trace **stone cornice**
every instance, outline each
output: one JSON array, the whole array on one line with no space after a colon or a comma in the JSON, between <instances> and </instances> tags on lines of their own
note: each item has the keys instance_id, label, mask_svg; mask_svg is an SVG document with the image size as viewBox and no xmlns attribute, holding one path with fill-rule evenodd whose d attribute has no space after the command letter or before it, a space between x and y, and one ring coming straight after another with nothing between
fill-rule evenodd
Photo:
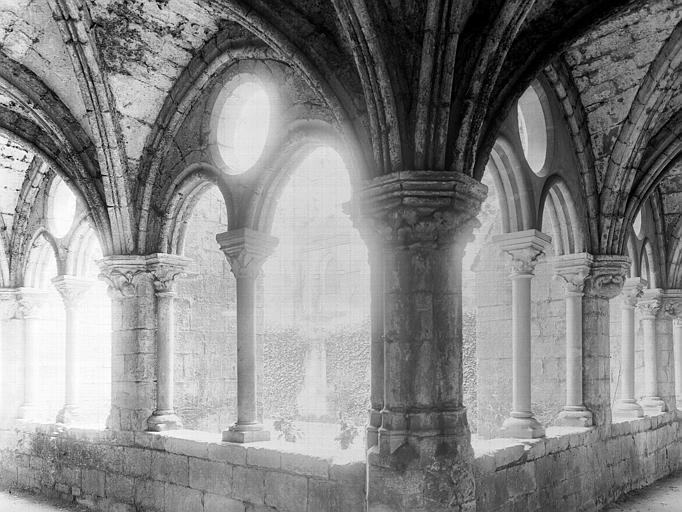
<instances>
[{"instance_id":1,"label":"stone cornice","mask_svg":"<svg viewBox=\"0 0 682 512\"><path fill-rule=\"evenodd\" d=\"M377 234L386 242L396 245L409 246L416 245L436 247L443 243L448 245L458 236L463 235L467 242L477 222L476 217L480 210L480 206L487 194L487 187L472 178L455 172L415 171L402 171L376 178L366 183L360 194L360 209L363 220L368 223L369 229Z\"/></svg>"},{"instance_id":2,"label":"stone cornice","mask_svg":"<svg viewBox=\"0 0 682 512\"><path fill-rule=\"evenodd\" d=\"M592 255L588 253L579 253L560 256L554 259L554 263L555 279L561 282L566 290L567 294L583 294L585 282L590 273L594 259Z\"/></svg>"},{"instance_id":3,"label":"stone cornice","mask_svg":"<svg viewBox=\"0 0 682 512\"><path fill-rule=\"evenodd\" d=\"M593 255L593 260L591 273L586 280L585 294L609 300L614 298L620 294L625 283L626 277L630 268L630 260L627 256L615 255Z\"/></svg>"},{"instance_id":4,"label":"stone cornice","mask_svg":"<svg viewBox=\"0 0 682 512\"><path fill-rule=\"evenodd\" d=\"M551 244L551 237L535 229L503 234L494 236L493 240L500 248L504 252L511 256L511 270L512 276L517 275L532 275L535 267L540 258L544 256L546 248Z\"/></svg>"},{"instance_id":5,"label":"stone cornice","mask_svg":"<svg viewBox=\"0 0 682 512\"><path fill-rule=\"evenodd\" d=\"M268 234L246 228L242 228L218 234L216 238L230 265L232 272L237 278L246 277L254 278L258 276L266 259L273 253L278 243L278 239Z\"/></svg>"}]
</instances>

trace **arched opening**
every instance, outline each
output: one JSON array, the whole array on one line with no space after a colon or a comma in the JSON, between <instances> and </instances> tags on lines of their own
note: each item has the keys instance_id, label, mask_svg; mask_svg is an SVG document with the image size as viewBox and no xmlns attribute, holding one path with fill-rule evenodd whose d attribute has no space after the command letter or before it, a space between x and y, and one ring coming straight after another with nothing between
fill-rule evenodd
<instances>
[{"instance_id":1,"label":"arched opening","mask_svg":"<svg viewBox=\"0 0 682 512\"><path fill-rule=\"evenodd\" d=\"M219 432L236 421L237 391L236 291L235 281L226 258L216 242L216 235L228 230L227 212L224 199L217 186L205 182L198 185L197 194L190 193L183 208L189 213L183 217L180 252L191 260L187 278L177 280L176 319L175 382L176 410L185 428L214 432Z\"/></svg>"},{"instance_id":2,"label":"arched opening","mask_svg":"<svg viewBox=\"0 0 682 512\"><path fill-rule=\"evenodd\" d=\"M363 429L358 427L366 423L369 397L369 271L367 250L346 210L351 194L348 171L340 155L333 148L321 146L310 152L295 168L281 191L271 233L279 239L279 245L264 266L264 283L263 408L266 421L275 421L275 437L278 429L285 438L296 434L291 422L304 433L302 443L312 447L322 445L344 447L345 443L334 438L341 435L355 437L349 446L354 450L364 450ZM340 431L341 420L357 426L359 435L353 436L348 428Z\"/></svg>"},{"instance_id":3,"label":"arched opening","mask_svg":"<svg viewBox=\"0 0 682 512\"><path fill-rule=\"evenodd\" d=\"M545 166L548 147L547 119L543 105L538 92L540 88L539 84L534 84L528 87L518 101L517 109L518 133L524 155L531 170L536 174L541 174Z\"/></svg>"}]
</instances>

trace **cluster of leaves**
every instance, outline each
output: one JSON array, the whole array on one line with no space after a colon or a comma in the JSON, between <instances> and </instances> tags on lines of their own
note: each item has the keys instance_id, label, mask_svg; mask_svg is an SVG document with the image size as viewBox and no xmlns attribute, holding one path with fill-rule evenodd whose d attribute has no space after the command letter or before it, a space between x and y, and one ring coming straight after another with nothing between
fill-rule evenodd
<instances>
[{"instance_id":1,"label":"cluster of leaves","mask_svg":"<svg viewBox=\"0 0 682 512\"><path fill-rule=\"evenodd\" d=\"M362 424L366 422L369 404L370 382L370 331L369 320L354 325L336 326L323 333L326 350L327 380L329 391L328 401L330 409L357 424ZM304 379L304 364L307 350L311 342L306 331L298 326L288 326L267 329L265 333L263 351L264 357L263 390L264 410L274 415L289 416L300 419L297 415L297 397L303 387Z\"/></svg>"},{"instance_id":2,"label":"cluster of leaves","mask_svg":"<svg viewBox=\"0 0 682 512\"><path fill-rule=\"evenodd\" d=\"M279 432L278 438L280 439L284 438L285 441L290 442L295 442L303 438L303 433L294 422L294 418L291 416L278 416L273 423L274 429Z\"/></svg>"},{"instance_id":3,"label":"cluster of leaves","mask_svg":"<svg viewBox=\"0 0 682 512\"><path fill-rule=\"evenodd\" d=\"M342 450L348 449L355 439L359 434L359 430L357 426L351 421L344 418L342 414L340 414L339 423L340 429L340 433L335 437L335 441L337 441Z\"/></svg>"}]
</instances>

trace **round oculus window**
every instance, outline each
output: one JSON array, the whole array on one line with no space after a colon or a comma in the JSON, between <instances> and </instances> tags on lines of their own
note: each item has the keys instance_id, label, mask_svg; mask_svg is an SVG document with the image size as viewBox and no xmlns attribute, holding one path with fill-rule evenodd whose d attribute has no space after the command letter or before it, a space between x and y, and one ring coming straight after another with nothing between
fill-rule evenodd
<instances>
[{"instance_id":1,"label":"round oculus window","mask_svg":"<svg viewBox=\"0 0 682 512\"><path fill-rule=\"evenodd\" d=\"M538 174L543 170L547 154L547 146L548 142L547 131L547 125L544 112L541 101L533 87L529 87L520 98L517 104L518 132L525 158L529 166L534 173Z\"/></svg>"},{"instance_id":2,"label":"round oculus window","mask_svg":"<svg viewBox=\"0 0 682 512\"><path fill-rule=\"evenodd\" d=\"M269 132L271 109L270 99L264 87L255 81L245 81L236 86L222 104L216 129L216 142L220 155L226 166L228 174L240 174L251 168L258 160L264 151Z\"/></svg>"},{"instance_id":3,"label":"round oculus window","mask_svg":"<svg viewBox=\"0 0 682 512\"><path fill-rule=\"evenodd\" d=\"M48 226L52 235L57 238L62 238L68 233L73 224L76 212L77 202L77 198L66 184L61 178L57 177L53 182L48 202L49 207L48 218Z\"/></svg>"}]
</instances>

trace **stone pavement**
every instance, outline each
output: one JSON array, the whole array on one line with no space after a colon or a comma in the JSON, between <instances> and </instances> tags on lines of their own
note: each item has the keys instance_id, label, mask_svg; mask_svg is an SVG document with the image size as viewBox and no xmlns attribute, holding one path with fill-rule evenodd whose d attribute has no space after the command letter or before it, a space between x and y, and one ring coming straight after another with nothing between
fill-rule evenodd
<instances>
[{"instance_id":1,"label":"stone pavement","mask_svg":"<svg viewBox=\"0 0 682 512\"><path fill-rule=\"evenodd\" d=\"M18 493L14 491L10 493L6 491L0 491L0 511L5 512L53 512L57 511L68 512L86 512L86 508L73 504L65 504L61 502L25 493Z\"/></svg>"},{"instance_id":2,"label":"stone pavement","mask_svg":"<svg viewBox=\"0 0 682 512\"><path fill-rule=\"evenodd\" d=\"M650 486L630 493L615 504L604 510L607 512L682 512L682 471L656 482Z\"/></svg>"}]
</instances>

